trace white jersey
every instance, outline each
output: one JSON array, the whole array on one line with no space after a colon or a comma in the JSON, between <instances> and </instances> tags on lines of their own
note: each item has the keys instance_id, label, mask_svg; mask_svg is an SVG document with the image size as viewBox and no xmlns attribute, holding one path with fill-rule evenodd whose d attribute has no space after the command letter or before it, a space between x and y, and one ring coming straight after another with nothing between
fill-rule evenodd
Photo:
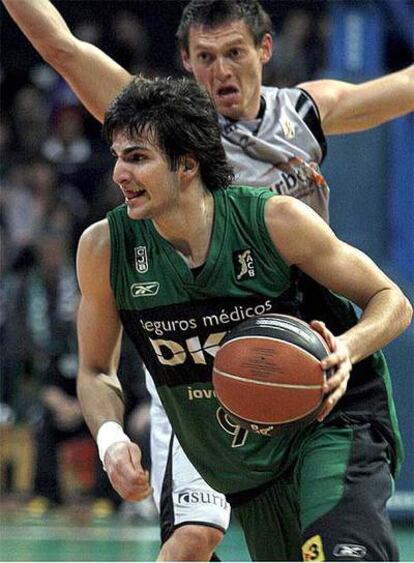
<instances>
[{"instance_id":1,"label":"white jersey","mask_svg":"<svg viewBox=\"0 0 414 563\"><path fill-rule=\"evenodd\" d=\"M306 202L328 222L329 187L318 169L326 153L325 140L320 123L318 110L308 94L298 88L288 89L280 89L272 87L262 87L262 117L252 121L235 121L219 115L219 122L222 134L223 145L228 159L234 168L236 184L270 188L280 194L293 196Z\"/></svg>"}]
</instances>

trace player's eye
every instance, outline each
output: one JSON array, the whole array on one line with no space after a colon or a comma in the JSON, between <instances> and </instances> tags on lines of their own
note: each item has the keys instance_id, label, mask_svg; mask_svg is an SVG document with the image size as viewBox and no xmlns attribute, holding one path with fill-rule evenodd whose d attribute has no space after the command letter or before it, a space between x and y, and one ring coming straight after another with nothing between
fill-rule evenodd
<instances>
[{"instance_id":1,"label":"player's eye","mask_svg":"<svg viewBox=\"0 0 414 563\"><path fill-rule=\"evenodd\" d=\"M205 52L200 52L199 54L198 52L197 58L199 61L200 62L205 64L210 62L212 61L212 57L209 53Z\"/></svg>"},{"instance_id":2,"label":"player's eye","mask_svg":"<svg viewBox=\"0 0 414 563\"><path fill-rule=\"evenodd\" d=\"M127 162L136 163L140 162L145 159L145 156L141 153L130 153L125 159Z\"/></svg>"},{"instance_id":3,"label":"player's eye","mask_svg":"<svg viewBox=\"0 0 414 563\"><path fill-rule=\"evenodd\" d=\"M231 51L229 53L230 58L235 59L239 58L241 54L241 50L237 48L233 48L235 49L231 49Z\"/></svg>"}]
</instances>

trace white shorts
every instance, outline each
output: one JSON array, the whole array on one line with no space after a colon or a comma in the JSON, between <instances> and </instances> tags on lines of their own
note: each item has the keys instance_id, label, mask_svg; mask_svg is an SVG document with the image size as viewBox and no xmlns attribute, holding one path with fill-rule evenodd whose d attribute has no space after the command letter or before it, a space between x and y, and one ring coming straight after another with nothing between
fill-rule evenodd
<instances>
[{"instance_id":1,"label":"white shorts","mask_svg":"<svg viewBox=\"0 0 414 563\"><path fill-rule=\"evenodd\" d=\"M205 482L190 462L173 433L165 411L160 401L151 377L146 371L147 388L151 395L151 479L154 492L154 500L160 514L161 536L163 543L167 540L174 528L187 524L194 523L214 527L226 532L230 518L230 507L223 494L217 492Z\"/></svg>"}]
</instances>

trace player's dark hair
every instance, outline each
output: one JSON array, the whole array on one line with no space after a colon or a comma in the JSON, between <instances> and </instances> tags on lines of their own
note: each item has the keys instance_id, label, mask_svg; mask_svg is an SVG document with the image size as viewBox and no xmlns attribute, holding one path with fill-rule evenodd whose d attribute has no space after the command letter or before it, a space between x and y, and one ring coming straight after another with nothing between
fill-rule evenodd
<instances>
[{"instance_id":1,"label":"player's dark hair","mask_svg":"<svg viewBox=\"0 0 414 563\"><path fill-rule=\"evenodd\" d=\"M192 80L185 78L164 78L148 79L138 75L128 84L114 100L106 113L103 128L104 137L111 144L115 135L123 131L130 137L142 136L159 148L167 159L170 169L174 171L185 156L191 155L199 164L201 179L206 188L212 190L228 186L234 179L233 170L228 162L222 145L217 115L207 94Z\"/></svg>"},{"instance_id":2,"label":"player's dark hair","mask_svg":"<svg viewBox=\"0 0 414 563\"><path fill-rule=\"evenodd\" d=\"M267 33L272 33L272 22L270 16L263 8L258 0L191 0L187 5L183 11L177 32L178 46L188 52L189 48L189 34L191 26L198 26L202 25L213 28L228 22L239 20L243 20L246 24L251 33L256 46L260 45L264 35Z\"/></svg>"}]
</instances>

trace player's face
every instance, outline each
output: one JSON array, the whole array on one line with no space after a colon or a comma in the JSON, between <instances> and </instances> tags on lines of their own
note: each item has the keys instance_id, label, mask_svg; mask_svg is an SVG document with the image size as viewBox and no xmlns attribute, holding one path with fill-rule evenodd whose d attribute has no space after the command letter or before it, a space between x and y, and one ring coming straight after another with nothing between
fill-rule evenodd
<instances>
[{"instance_id":1,"label":"player's face","mask_svg":"<svg viewBox=\"0 0 414 563\"><path fill-rule=\"evenodd\" d=\"M193 73L197 82L205 87L209 93L218 112L229 118L249 120L256 118L260 107L260 92L263 65L270 59L272 50L272 39L269 33L265 35L260 46L256 47L251 33L243 20L236 20L214 28L202 26L191 26L189 34L189 52L181 51L182 59L186 70Z\"/></svg>"},{"instance_id":2,"label":"player's face","mask_svg":"<svg viewBox=\"0 0 414 563\"><path fill-rule=\"evenodd\" d=\"M124 133L120 133L114 136L112 147L112 152L116 159L113 174L113 179L119 186L127 204L128 214L131 219L156 219L170 210L177 202L180 183L178 172L171 171L165 156L158 147L142 137L132 138Z\"/></svg>"}]
</instances>

